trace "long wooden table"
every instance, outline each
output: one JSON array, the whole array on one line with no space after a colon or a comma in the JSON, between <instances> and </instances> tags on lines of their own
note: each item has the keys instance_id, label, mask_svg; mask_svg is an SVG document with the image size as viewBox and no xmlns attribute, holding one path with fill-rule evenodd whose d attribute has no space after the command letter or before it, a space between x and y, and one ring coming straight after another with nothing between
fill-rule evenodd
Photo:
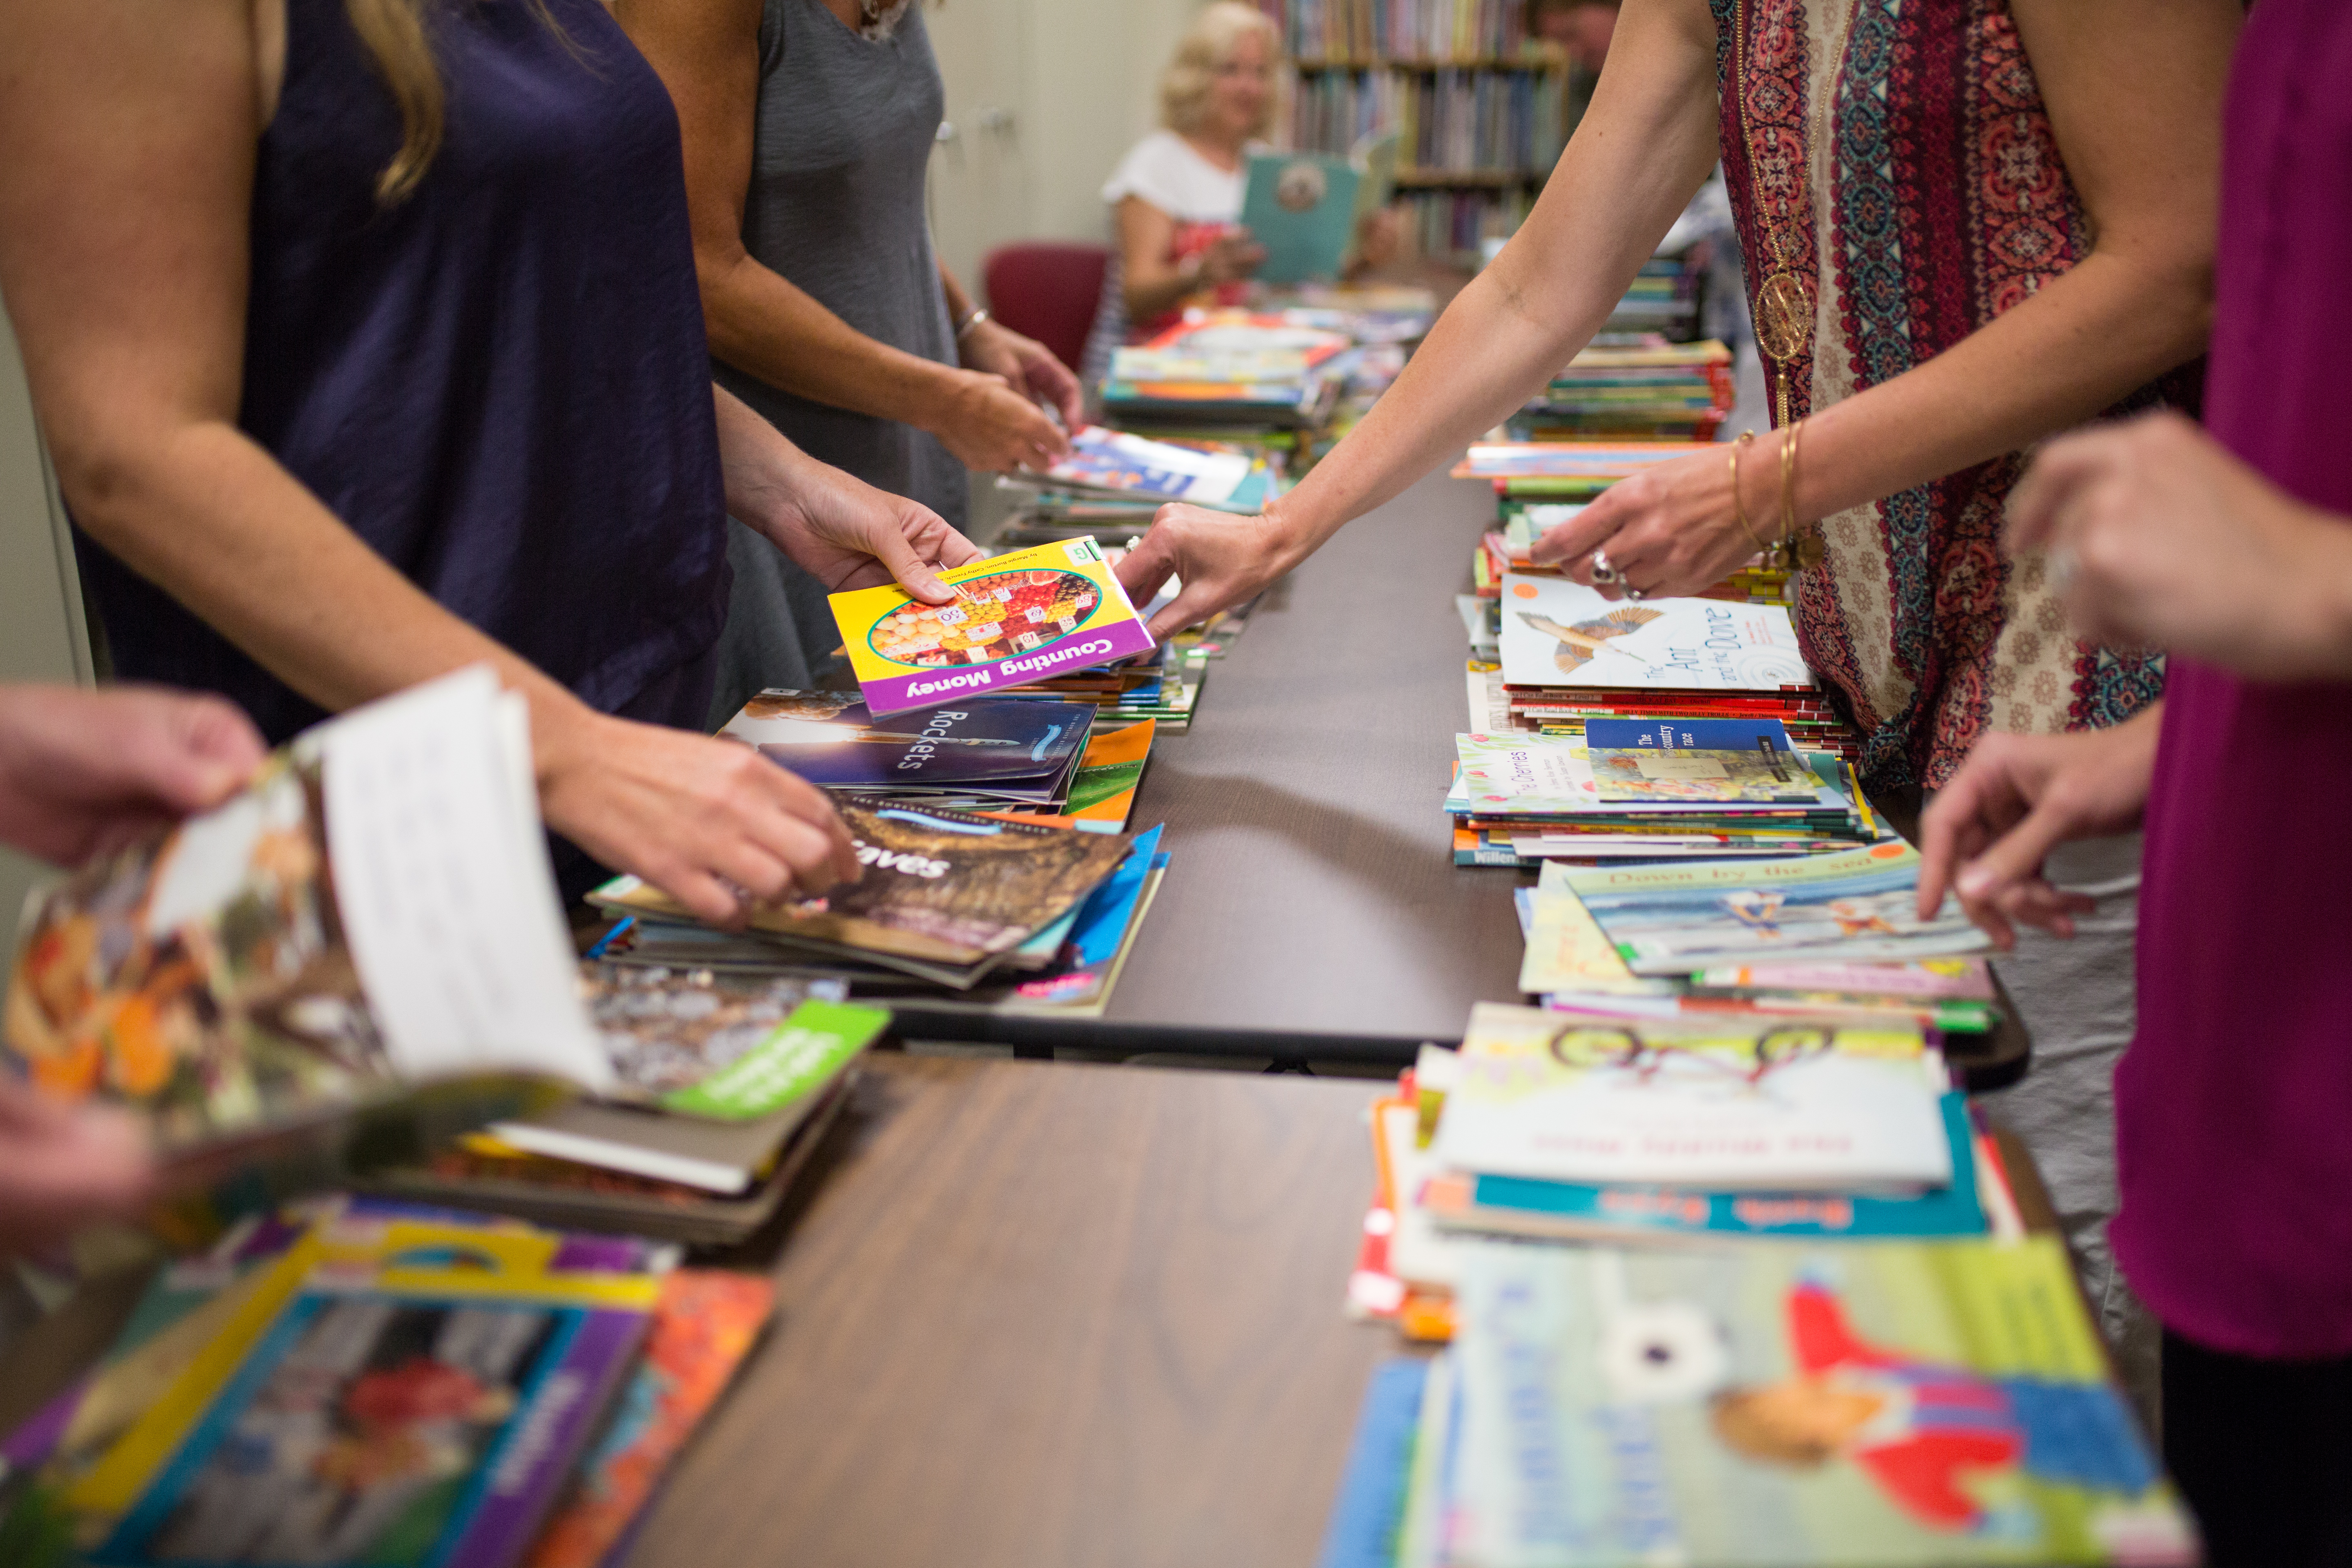
<instances>
[{"instance_id":1,"label":"long wooden table","mask_svg":"<svg viewBox=\"0 0 2352 1568\"><path fill-rule=\"evenodd\" d=\"M806 1207L780 1223L778 1320L767 1342L667 1486L630 1568L888 1568L951 1563L961 1568L1230 1568L1312 1562L1370 1367L1398 1348L1391 1332L1344 1321L1340 1300L1374 1176L1362 1115L1378 1085L1279 1076L880 1055L872 1058L856 1100L804 1185Z\"/></svg>"},{"instance_id":2,"label":"long wooden table","mask_svg":"<svg viewBox=\"0 0 2352 1568\"><path fill-rule=\"evenodd\" d=\"M1212 667L1191 729L1155 746L1130 823L1139 829L1164 821L1170 868L1103 1019L999 1018L966 1010L906 1011L900 1026L911 1037L1003 1044L1042 1056L1059 1047L1312 1061L1408 1062L1421 1041L1457 1042L1475 1002L1516 1000L1523 946L1511 892L1533 873L1452 865L1450 819L1441 807L1454 755L1454 737L1471 722L1464 669L1467 643L1453 595L1469 589L1471 551L1495 514L1491 485L1432 476L1348 527L1265 596L1233 651ZM1966 1067L1972 1089L1997 1088L2022 1075L2030 1046L2014 1024Z\"/></svg>"},{"instance_id":3,"label":"long wooden table","mask_svg":"<svg viewBox=\"0 0 2352 1568\"><path fill-rule=\"evenodd\" d=\"M1130 823L1139 828L1165 821L1170 869L1103 1020L1084 1022L956 1015L937 1037L1040 1048L1056 1046L1311 1059L1407 1060L1422 1040L1457 1041L1474 1001L1515 999L1522 945L1510 894L1512 871L1456 869L1451 862L1450 821L1443 810L1456 733L1469 721L1463 668L1467 642L1452 595L1467 588L1471 551L1495 504L1490 486L1432 477L1351 525L1266 595L1232 652L1211 667L1191 729L1155 746ZM908 1016L910 1034L931 1026Z\"/></svg>"}]
</instances>

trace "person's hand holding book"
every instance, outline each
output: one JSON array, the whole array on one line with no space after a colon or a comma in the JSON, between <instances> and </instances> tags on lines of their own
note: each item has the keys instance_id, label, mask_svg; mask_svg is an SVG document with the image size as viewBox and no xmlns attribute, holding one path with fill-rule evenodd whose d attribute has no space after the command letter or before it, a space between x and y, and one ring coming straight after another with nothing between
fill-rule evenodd
<instances>
[{"instance_id":1,"label":"person's hand holding book","mask_svg":"<svg viewBox=\"0 0 2352 1568\"><path fill-rule=\"evenodd\" d=\"M215 805L244 784L266 753L262 740L242 710L217 697L147 688L119 688L93 693L64 686L0 685L0 840L56 865L73 867L154 826Z\"/></svg>"}]
</instances>

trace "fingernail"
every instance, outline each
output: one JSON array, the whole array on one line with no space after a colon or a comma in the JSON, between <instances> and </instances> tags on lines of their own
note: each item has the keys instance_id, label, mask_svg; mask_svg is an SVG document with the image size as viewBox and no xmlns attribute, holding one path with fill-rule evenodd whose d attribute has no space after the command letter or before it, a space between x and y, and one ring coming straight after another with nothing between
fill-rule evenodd
<instances>
[{"instance_id":1,"label":"fingernail","mask_svg":"<svg viewBox=\"0 0 2352 1568\"><path fill-rule=\"evenodd\" d=\"M1972 868L1962 873L1956 883L1958 889L1964 898L1973 899L1981 897L1992 889L1993 880L1990 871L1979 868Z\"/></svg>"}]
</instances>

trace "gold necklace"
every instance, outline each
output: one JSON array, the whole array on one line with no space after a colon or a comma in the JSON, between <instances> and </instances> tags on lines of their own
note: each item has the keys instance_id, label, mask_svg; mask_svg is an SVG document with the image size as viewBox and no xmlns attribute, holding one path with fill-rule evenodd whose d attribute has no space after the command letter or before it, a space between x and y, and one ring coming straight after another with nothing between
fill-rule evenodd
<instances>
[{"instance_id":1,"label":"gold necklace","mask_svg":"<svg viewBox=\"0 0 2352 1568\"><path fill-rule=\"evenodd\" d=\"M1739 0L1735 15L1735 68L1733 83L1743 140L1749 160L1751 187L1755 192L1773 263L1757 291L1753 314L1758 345L1775 361L1777 426L1787 426L1790 416L1788 371L1790 363L1806 353L1811 342L1817 313L1816 293L1792 265L1783 225L1792 202L1785 197L1777 215L1765 205L1756 173L1758 152L1748 111L1745 66L1748 36L1747 0ZM1801 161L1790 183L1804 192L1810 210L1812 195L1811 149L1828 143L1831 110L1845 68L1845 57L1860 0L1851 0L1832 58L1834 63L1814 104L1811 134L1799 140ZM1796 0L1796 8L1802 16L1805 0Z\"/></svg>"}]
</instances>

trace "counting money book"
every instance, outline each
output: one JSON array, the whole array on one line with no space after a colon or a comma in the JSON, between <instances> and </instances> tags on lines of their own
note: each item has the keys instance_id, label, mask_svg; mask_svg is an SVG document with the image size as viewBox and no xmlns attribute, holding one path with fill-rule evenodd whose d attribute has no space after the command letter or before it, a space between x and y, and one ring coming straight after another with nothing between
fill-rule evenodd
<instances>
[{"instance_id":1,"label":"counting money book","mask_svg":"<svg viewBox=\"0 0 2352 1568\"><path fill-rule=\"evenodd\" d=\"M832 608L871 714L881 716L949 702L1083 669L1150 649L1151 638L1096 542L1089 537L1039 545L941 573L941 581L957 592L955 603L935 606L917 603L895 584L831 595Z\"/></svg>"}]
</instances>

